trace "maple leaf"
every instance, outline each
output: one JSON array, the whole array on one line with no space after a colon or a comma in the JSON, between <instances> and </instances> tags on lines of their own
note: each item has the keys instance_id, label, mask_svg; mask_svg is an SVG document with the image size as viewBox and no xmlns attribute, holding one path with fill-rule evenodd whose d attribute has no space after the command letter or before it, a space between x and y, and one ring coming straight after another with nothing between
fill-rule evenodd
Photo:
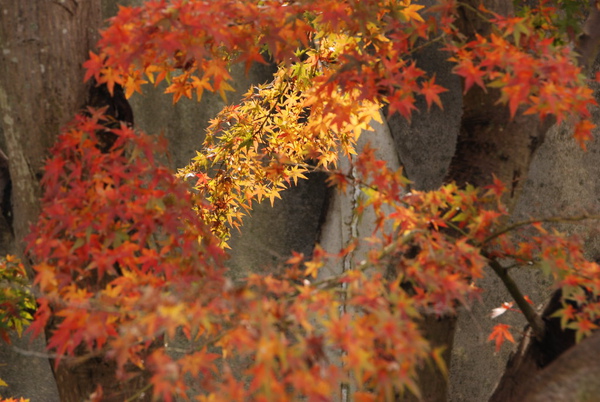
<instances>
[{"instance_id":1,"label":"maple leaf","mask_svg":"<svg viewBox=\"0 0 600 402\"><path fill-rule=\"evenodd\" d=\"M40 288L46 292L50 292L57 288L57 284L58 284L55 271L53 267L45 263L34 265L34 269L37 273L33 283L40 286Z\"/></svg>"},{"instance_id":2,"label":"maple leaf","mask_svg":"<svg viewBox=\"0 0 600 402\"><path fill-rule=\"evenodd\" d=\"M389 107L389 113L392 114L396 112L400 113L405 118L409 119L411 115L413 110L418 110L415 105L415 101L412 94L404 94L396 92L388 97Z\"/></svg>"},{"instance_id":3,"label":"maple leaf","mask_svg":"<svg viewBox=\"0 0 600 402\"><path fill-rule=\"evenodd\" d=\"M327 182L330 186L339 188L340 192L345 193L348 186L349 182L347 175L344 174L339 172L332 172L332 174L328 175L327 180Z\"/></svg>"},{"instance_id":4,"label":"maple leaf","mask_svg":"<svg viewBox=\"0 0 600 402\"><path fill-rule=\"evenodd\" d=\"M196 76L192 76L192 85L195 90L196 88L197 101L200 102L202 98L203 92L205 89L210 91L214 91L209 81L208 75L207 77L206 75L201 79Z\"/></svg>"},{"instance_id":5,"label":"maple leaf","mask_svg":"<svg viewBox=\"0 0 600 402\"><path fill-rule=\"evenodd\" d=\"M562 328L566 328L569 322L573 321L575 318L577 311L571 304L567 304L564 308L560 309L553 314L552 317L559 317L561 322L561 326Z\"/></svg>"},{"instance_id":6,"label":"maple leaf","mask_svg":"<svg viewBox=\"0 0 600 402\"><path fill-rule=\"evenodd\" d=\"M134 75L132 74L127 76L124 87L125 89L125 94L126 98L130 98L134 92L142 93L141 85L149 82L143 79L138 75Z\"/></svg>"},{"instance_id":7,"label":"maple leaf","mask_svg":"<svg viewBox=\"0 0 600 402\"><path fill-rule=\"evenodd\" d=\"M218 88L219 93L222 99L226 104L227 102L227 96L226 92L228 91L232 92L236 90L228 83L229 82L223 81L217 86L216 82L214 87Z\"/></svg>"},{"instance_id":8,"label":"maple leaf","mask_svg":"<svg viewBox=\"0 0 600 402\"><path fill-rule=\"evenodd\" d=\"M293 251L292 250L292 255L286 262L286 264L293 265L298 265L302 262L304 261L304 254Z\"/></svg>"},{"instance_id":9,"label":"maple leaf","mask_svg":"<svg viewBox=\"0 0 600 402\"><path fill-rule=\"evenodd\" d=\"M44 168L46 175L48 175L51 177L58 177L63 173L63 169L66 163L67 162L63 159L59 158L54 158L50 160L47 163Z\"/></svg>"},{"instance_id":10,"label":"maple leaf","mask_svg":"<svg viewBox=\"0 0 600 402\"><path fill-rule=\"evenodd\" d=\"M488 185L484 187L484 188L488 190L488 194L492 195L497 198L500 198L506 191L506 187L503 182L498 179L494 173L493 176L493 184Z\"/></svg>"},{"instance_id":11,"label":"maple leaf","mask_svg":"<svg viewBox=\"0 0 600 402\"><path fill-rule=\"evenodd\" d=\"M474 65L472 59L462 59L454 69L454 71L457 75L462 76L465 80L465 85L464 94L471 88L473 84L477 84L480 87L485 91L486 89L482 78L487 74L478 67Z\"/></svg>"},{"instance_id":12,"label":"maple leaf","mask_svg":"<svg viewBox=\"0 0 600 402\"><path fill-rule=\"evenodd\" d=\"M103 67L100 72L100 75L98 79L98 84L106 83L108 91L112 96L114 93L114 88L115 84L122 85L122 77L120 73L116 69L109 67Z\"/></svg>"},{"instance_id":13,"label":"maple leaf","mask_svg":"<svg viewBox=\"0 0 600 402\"><path fill-rule=\"evenodd\" d=\"M443 111L443 106L441 100L438 95L438 94L449 91L447 89L435 84L435 76L428 81L421 82L421 91L420 89L421 94L425 96L426 102L429 110L434 101Z\"/></svg>"},{"instance_id":14,"label":"maple leaf","mask_svg":"<svg viewBox=\"0 0 600 402\"><path fill-rule=\"evenodd\" d=\"M495 341L495 351L498 352L505 340L515 343L515 341L512 335L509 330L511 326L504 324L498 324L494 326L494 327L491 333L488 338L489 341Z\"/></svg>"},{"instance_id":15,"label":"maple leaf","mask_svg":"<svg viewBox=\"0 0 600 402\"><path fill-rule=\"evenodd\" d=\"M599 327L588 318L581 318L573 322L569 323L566 327L572 329L576 331L576 342L580 342L583 338L589 336L591 332Z\"/></svg>"},{"instance_id":16,"label":"maple leaf","mask_svg":"<svg viewBox=\"0 0 600 402\"><path fill-rule=\"evenodd\" d=\"M400 12L406 21L415 20L420 22L424 22L424 21L417 11L425 7L421 5L409 4L402 8ZM410 1L407 2L410 3Z\"/></svg>"},{"instance_id":17,"label":"maple leaf","mask_svg":"<svg viewBox=\"0 0 600 402\"><path fill-rule=\"evenodd\" d=\"M89 54L90 58L85 62L84 61L83 66L86 70L84 78L84 82L86 82L93 76L98 83L100 80L100 76L102 69L104 66L104 57L96 54L90 50Z\"/></svg>"},{"instance_id":18,"label":"maple leaf","mask_svg":"<svg viewBox=\"0 0 600 402\"><path fill-rule=\"evenodd\" d=\"M306 277L311 277L316 278L320 268L323 266L323 263L319 261L306 261L304 264L306 268L304 273Z\"/></svg>"},{"instance_id":19,"label":"maple leaf","mask_svg":"<svg viewBox=\"0 0 600 402\"><path fill-rule=\"evenodd\" d=\"M177 103L179 99L183 96L187 97L187 98L191 99L192 95L192 91L193 87L188 80L187 75L182 75L174 78L172 83L165 91L165 93L173 93L173 104Z\"/></svg>"},{"instance_id":20,"label":"maple leaf","mask_svg":"<svg viewBox=\"0 0 600 402\"><path fill-rule=\"evenodd\" d=\"M530 92L525 84L521 83L521 85L517 85L505 86L501 89L501 97L498 101L504 103L508 99L510 115L513 119L516 114L517 109L521 104L525 103L527 99L530 94Z\"/></svg>"},{"instance_id":21,"label":"maple leaf","mask_svg":"<svg viewBox=\"0 0 600 402\"><path fill-rule=\"evenodd\" d=\"M586 148L586 143L593 138L592 131L597 126L589 120L585 119L577 123L575 127L574 137L582 149L585 150Z\"/></svg>"}]
</instances>

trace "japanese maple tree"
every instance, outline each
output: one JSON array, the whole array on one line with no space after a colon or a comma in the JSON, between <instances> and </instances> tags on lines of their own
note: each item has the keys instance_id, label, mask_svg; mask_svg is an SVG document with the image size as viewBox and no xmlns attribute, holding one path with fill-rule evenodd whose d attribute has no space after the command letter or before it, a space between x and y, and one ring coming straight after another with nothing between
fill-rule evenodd
<instances>
[{"instance_id":1,"label":"japanese maple tree","mask_svg":"<svg viewBox=\"0 0 600 402\"><path fill-rule=\"evenodd\" d=\"M118 84L128 96L141 91L144 84L165 82L174 102L183 97L201 99L205 91L219 92L223 98L232 89L230 65L274 62L279 67L271 82L251 88L238 104L225 107L212 122L195 158L175 175L163 166L159 156L164 144L96 109L88 109L64 129L45 166L41 214L28 239L28 253L34 264L38 306L31 328L35 334L47 330L56 368L102 359L114 365L114 378L97 385L93 399L148 396L167 401L197 393L198 400L327 400L349 391L358 400L391 400L408 392L420 396L416 369L430 361L446 371L441 349L430 345L418 325L424 314L447 316L483 295L477 284L488 265L502 280L539 339L545 335L544 323L510 276L509 266L540 266L562 291L561 308L556 313L564 327L574 330L578 340L597 328L600 287L599 265L585 260L579 241L545 229L542 218L509 224L513 177L489 171L484 183L448 182L433 192L410 190L402 171L389 168L370 147L356 144L384 114L397 114L414 119L419 97L430 107L444 108L439 95L446 90L413 60L414 53L436 42L454 64L453 72L463 79L465 95L477 91L498 95L492 102L507 111L508 122L523 116L545 122L568 122L574 126L574 139L584 147L594 127L589 109L596 105L584 71L591 56L582 43L577 54L570 45L581 5L574 1L544 2L509 16L475 3L439 0L429 7L409 0L232 1L151 0L138 7L121 8L85 64L87 76L113 93ZM361 217L368 209L374 216L375 230L366 237L353 239L341 250L324 250L318 245L311 256L292 254L282 272L233 280L227 276L226 258L230 229L243 230L243 220L257 201L276 202L282 191L315 171L326 172L330 184L343 192L350 185L363 192L354 212ZM323 267L337 263L365 243L371 248L365 259L340 275L325 277ZM497 348L514 339L508 325L498 324L490 335ZM486 30L472 34L461 26L461 14L467 10ZM167 346L180 336L192 345L184 350ZM342 159L349 161L351 172L339 168ZM535 235L517 236L522 230L535 230Z\"/></svg>"}]
</instances>

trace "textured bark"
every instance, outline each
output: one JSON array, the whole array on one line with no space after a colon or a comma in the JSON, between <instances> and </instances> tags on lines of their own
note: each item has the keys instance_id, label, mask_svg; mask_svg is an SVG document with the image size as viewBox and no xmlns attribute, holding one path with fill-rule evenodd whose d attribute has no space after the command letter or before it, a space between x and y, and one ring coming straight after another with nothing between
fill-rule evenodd
<instances>
[{"instance_id":1,"label":"textured bark","mask_svg":"<svg viewBox=\"0 0 600 402\"><path fill-rule=\"evenodd\" d=\"M556 292L542 314L545 325L543 336L539 340L534 337L530 327L520 342L517 350L509 359L506 369L489 401L493 402L548 401L562 401L569 400L586 401L597 400L599 387L598 376L600 369L597 358L600 347L600 338L596 335L588 342L576 346L573 331L562 329L558 320L550 316L560 308L560 292ZM591 0L591 9L580 36L575 44L577 50L580 54L579 63L589 72L589 67L596 60L600 43L600 3L596 0ZM542 139L546 129L540 126L537 131Z\"/></svg>"},{"instance_id":2,"label":"textured bark","mask_svg":"<svg viewBox=\"0 0 600 402\"><path fill-rule=\"evenodd\" d=\"M450 366L451 354L456 328L457 321L455 317L438 317L434 315L424 315L421 325L425 337L433 348L441 347L445 348L442 354L448 369ZM401 399L403 402L424 401L431 402L446 401L448 392L448 380L447 375L440 370L434 363L430 362L430 364L424 366L419 369L417 375L418 375L417 384L421 392L421 399L416 398L414 395L410 394Z\"/></svg>"},{"instance_id":3,"label":"textured bark","mask_svg":"<svg viewBox=\"0 0 600 402\"><path fill-rule=\"evenodd\" d=\"M600 394L600 360L598 356L600 352L600 333L596 332L594 335L564 353L544 370L533 378L524 389L522 394L513 400L525 402L561 402L566 401L589 402L598 401ZM509 401L507 398L502 401Z\"/></svg>"},{"instance_id":4,"label":"textured bark","mask_svg":"<svg viewBox=\"0 0 600 402\"><path fill-rule=\"evenodd\" d=\"M511 119L508 108L504 105L496 105L500 92L492 90L485 92L480 88L471 88L464 98L464 106L456 152L451 164L448 179L462 185L471 184L475 186L482 187L491 183L494 175L506 185L508 190L504 200L509 209L513 207L527 178L528 173L535 151L543 142L545 134L550 126L550 122L544 124L536 116L525 116L518 114Z\"/></svg>"},{"instance_id":5,"label":"textured bark","mask_svg":"<svg viewBox=\"0 0 600 402\"><path fill-rule=\"evenodd\" d=\"M532 380L550 364L575 344L574 332L570 330L562 331L559 319L551 315L561 307L560 292L555 292L542 314L545 325L545 332L541 341L535 338L531 329L528 329L520 342L516 351L509 359L506 369L494 392L488 402L518 402L523 401L523 394L530 389Z\"/></svg>"},{"instance_id":6,"label":"textured bark","mask_svg":"<svg viewBox=\"0 0 600 402\"><path fill-rule=\"evenodd\" d=\"M463 108L456 148L444 182L456 182L462 186L469 184L480 187L490 184L495 176L509 187L509 191L503 200L509 208L513 208L526 179L535 151L543 141L545 132L550 128L552 122L548 121L544 123L534 116L523 116L518 111L515 117L511 118L508 106L497 103L501 92L491 89L487 90L475 86L463 95ZM426 317L423 329L434 346L445 346L447 367L449 367L457 320L456 315L438 318ZM470 0L465 2L467 6L459 8L460 17L457 21L457 25L466 38L473 38L477 35L489 35L490 25L479 17L475 11L479 7L480 0ZM447 380L437 368L427 368L420 374L419 384L424 393L424 401L447 401ZM487 0L483 2L486 8L502 15L510 15L514 13L512 2L501 0Z\"/></svg>"},{"instance_id":7,"label":"textured bark","mask_svg":"<svg viewBox=\"0 0 600 402\"><path fill-rule=\"evenodd\" d=\"M4 138L5 152L8 156L12 192L13 226L17 250L22 255L23 239L28 233L30 224L36 221L39 210L40 188L39 183L45 158L61 127L74 117L82 108L86 102L89 86L84 84L82 64L97 41L102 21L100 0L47 0L43 1L13 1L3 2L0 13L0 109ZM132 383L122 384L115 380L115 366L105 363L100 359L88 359L77 365L60 364L55 374L61 401L85 401L99 382L104 388L105 400L123 400L123 394L132 395L141 385Z\"/></svg>"},{"instance_id":8,"label":"textured bark","mask_svg":"<svg viewBox=\"0 0 600 402\"><path fill-rule=\"evenodd\" d=\"M579 54L579 64L587 68L589 68L596 58L600 47L600 1L596 0L590 0L590 11L583 27L582 32L577 39L576 48Z\"/></svg>"},{"instance_id":9,"label":"textured bark","mask_svg":"<svg viewBox=\"0 0 600 402\"><path fill-rule=\"evenodd\" d=\"M485 90L474 85L463 97L463 111L456 151L451 163L447 181L455 181L461 185L470 184L481 187L491 183L494 175L508 186L509 192L504 200L509 208L513 207L525 182L535 151L543 142L545 134L552 124L552 121L541 122L537 116L524 116L518 111L512 119L508 107L497 103L501 92L489 88ZM487 35L491 27L472 11L478 7L479 1L471 0L466 2L471 8L460 7L462 18L457 23L463 34L470 38L474 38L476 34ZM487 9L502 15L510 15L514 13L512 2L500 0L488 0L483 3Z\"/></svg>"},{"instance_id":10,"label":"textured bark","mask_svg":"<svg viewBox=\"0 0 600 402\"><path fill-rule=\"evenodd\" d=\"M49 0L45 1L3 1L0 14L0 107L5 142L13 188L12 196L14 233L18 244L22 244L23 237L28 233L29 225L34 222L38 214L40 190L39 181L42 166L49 147L54 141L61 126L69 121L84 103L87 88L83 83L82 63L97 40L97 31L101 24L100 0Z\"/></svg>"}]
</instances>

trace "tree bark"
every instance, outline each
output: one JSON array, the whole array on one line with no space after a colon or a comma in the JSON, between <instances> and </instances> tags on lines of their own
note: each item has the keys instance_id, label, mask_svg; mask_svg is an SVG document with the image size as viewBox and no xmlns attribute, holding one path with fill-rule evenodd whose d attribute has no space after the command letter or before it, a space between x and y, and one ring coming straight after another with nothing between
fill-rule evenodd
<instances>
[{"instance_id":1,"label":"tree bark","mask_svg":"<svg viewBox=\"0 0 600 402\"><path fill-rule=\"evenodd\" d=\"M600 348L600 333L596 332L594 335L562 354L551 364L523 387L522 393L514 399L503 399L503 401L544 402L558 402L567 401L590 402L597 401L600 394L600 362L598 355Z\"/></svg>"},{"instance_id":2,"label":"tree bark","mask_svg":"<svg viewBox=\"0 0 600 402\"><path fill-rule=\"evenodd\" d=\"M560 292L555 292L542 314L545 325L545 333L541 340L536 339L531 329L527 330L521 340L515 353L510 357L506 369L489 402L513 402L523 401L523 394L530 389L532 379L547 366L575 344L575 336L572 330L561 330L560 319L550 316L561 307Z\"/></svg>"},{"instance_id":3,"label":"tree bark","mask_svg":"<svg viewBox=\"0 0 600 402\"><path fill-rule=\"evenodd\" d=\"M557 319L550 316L560 307L560 293L556 292L542 315L545 325L543 337L536 340L529 328L521 341L517 350L510 358L505 371L490 401L495 402L526 401L593 400L585 398L597 398L597 375L600 369L595 361L587 356L596 356L599 350L597 338L569 350L575 344L573 332L562 330ZM457 154L470 155L466 158L454 157L449 176L463 184L468 182L480 187L490 180L481 173L491 171L508 186L510 193L504 198L509 208L514 206L526 178L535 150L541 145L552 121L540 122L535 118L519 115L507 125L497 124L506 119L508 113L505 107L503 112L491 101L499 97L486 95L478 88L465 96L465 108L457 148ZM600 39L598 1L592 0L590 14L575 45L580 54L579 62L586 70L596 57ZM481 27L464 26L472 32L480 32ZM579 385L567 387L567 383ZM464 10L465 16L470 11Z\"/></svg>"},{"instance_id":4,"label":"tree bark","mask_svg":"<svg viewBox=\"0 0 600 402\"><path fill-rule=\"evenodd\" d=\"M575 400L579 401L598 400L598 376L600 369L596 357L600 349L600 338L597 333L589 340L576 345L573 331L563 329L557 318L552 318L552 314L562 307L560 301L560 291L556 291L541 315L545 323L545 330L542 339L534 338L529 328L520 342L517 351L510 357L505 370L491 397L489 402L534 401L552 401ZM577 39L574 47L579 54L579 63L590 75L591 67L597 59L600 42L600 1L590 0L591 8L581 34Z\"/></svg>"},{"instance_id":5,"label":"tree bark","mask_svg":"<svg viewBox=\"0 0 600 402\"><path fill-rule=\"evenodd\" d=\"M463 109L456 151L451 163L446 181L455 181L460 185L470 184L480 187L490 184L494 175L508 187L509 191L504 200L509 209L513 207L525 182L535 151L543 142L545 134L552 125L551 118L543 122L536 116L525 116L518 111L512 119L507 105L499 104L500 91L489 88L485 90L474 85L463 97ZM489 35L491 28L488 23L484 21L473 11L479 4L479 0L470 0L466 2L471 8L459 7L460 14L463 18L456 22L462 33L470 39L474 39L476 35ZM488 0L483 2L486 8L501 15L514 15L512 2L500 0Z\"/></svg>"},{"instance_id":6,"label":"tree bark","mask_svg":"<svg viewBox=\"0 0 600 402\"><path fill-rule=\"evenodd\" d=\"M600 0L590 0L590 11L582 30L582 32L577 39L576 44L576 50L579 54L579 64L585 68L589 69L597 57L600 46Z\"/></svg>"},{"instance_id":7,"label":"tree bark","mask_svg":"<svg viewBox=\"0 0 600 402\"><path fill-rule=\"evenodd\" d=\"M47 0L43 1L9 1L3 3L0 12L0 106L4 150L7 155L12 186L12 214L16 251L23 257L23 240L38 215L40 192L39 180L48 150L55 140L61 127L73 118L85 106L89 86L83 83L84 72L82 65L95 45L102 22L101 0ZM123 385L116 381L114 364L107 363L100 359L89 359L78 365L62 364L54 371L61 401L81 401L87 399L98 383L103 385L105 400L123 400L123 394L131 395L139 389L139 385L130 383Z\"/></svg>"},{"instance_id":8,"label":"tree bark","mask_svg":"<svg viewBox=\"0 0 600 402\"><path fill-rule=\"evenodd\" d=\"M455 152L452 158L445 182L455 182L461 186L469 184L480 188L492 183L494 176L506 184L510 192L502 199L510 210L514 207L527 176L536 149L542 144L545 134L552 124L550 121L542 122L535 116L524 116L518 112L512 119L508 107L497 103L501 92L492 88L483 89L475 86L463 95L462 102L463 106ZM444 356L449 368L457 321L457 316L425 317L423 328L433 346L446 348ZM489 23L480 18L475 11L479 7L480 0L467 0L459 9L460 17L456 23L462 33L468 38L474 39L476 35L489 35L491 28ZM419 374L419 386L424 392L424 401L447 401L447 379L436 367L427 367ZM486 0L482 2L487 9L502 15L514 15L512 2L501 0Z\"/></svg>"},{"instance_id":9,"label":"tree bark","mask_svg":"<svg viewBox=\"0 0 600 402\"><path fill-rule=\"evenodd\" d=\"M68 122L83 105L86 95L86 86L83 82L83 70L82 65L98 38L97 33L101 25L100 0L55 0L51 1L14 1L4 2L0 15L0 107L5 143L13 189L12 194L13 223L16 242L22 249L22 241L38 214L40 190L39 181L41 170L49 148L55 140L61 126Z\"/></svg>"}]
</instances>

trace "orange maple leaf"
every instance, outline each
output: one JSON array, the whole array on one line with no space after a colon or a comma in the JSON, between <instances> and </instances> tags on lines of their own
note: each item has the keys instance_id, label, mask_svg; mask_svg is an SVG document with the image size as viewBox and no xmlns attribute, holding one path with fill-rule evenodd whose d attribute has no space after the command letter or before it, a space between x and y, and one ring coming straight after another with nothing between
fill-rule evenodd
<instances>
[{"instance_id":1,"label":"orange maple leaf","mask_svg":"<svg viewBox=\"0 0 600 402\"><path fill-rule=\"evenodd\" d=\"M192 86L187 79L187 76L179 76L174 79L172 84L165 90L165 93L173 93L173 104L177 103L179 99L183 96L187 97L187 98L191 99L192 95Z\"/></svg>"},{"instance_id":2,"label":"orange maple leaf","mask_svg":"<svg viewBox=\"0 0 600 402\"><path fill-rule=\"evenodd\" d=\"M586 148L586 143L591 140L593 136L591 131L596 128L596 125L589 120L585 119L577 123L575 129L574 137L582 149L585 150Z\"/></svg>"},{"instance_id":3,"label":"orange maple leaf","mask_svg":"<svg viewBox=\"0 0 600 402\"><path fill-rule=\"evenodd\" d=\"M590 335L592 331L599 327L587 318L582 318L567 325L567 328L572 329L576 331L576 342L580 342L583 338Z\"/></svg>"},{"instance_id":4,"label":"orange maple leaf","mask_svg":"<svg viewBox=\"0 0 600 402\"><path fill-rule=\"evenodd\" d=\"M495 341L495 351L498 352L506 339L512 343L516 343L512 335L509 330L510 326L506 324L497 324L493 329L488 339L490 341Z\"/></svg>"},{"instance_id":5,"label":"orange maple leaf","mask_svg":"<svg viewBox=\"0 0 600 402\"><path fill-rule=\"evenodd\" d=\"M493 184L484 187L487 191L486 195L492 195L496 197L496 198L500 198L505 191L506 191L506 187L502 181L497 178L495 174L492 174L493 178Z\"/></svg>"},{"instance_id":6,"label":"orange maple leaf","mask_svg":"<svg viewBox=\"0 0 600 402\"><path fill-rule=\"evenodd\" d=\"M407 21L414 20L421 22L424 22L423 18L419 15L417 11L425 7L421 5L418 5L410 4L400 11L403 16L404 17L405 17Z\"/></svg>"},{"instance_id":7,"label":"orange maple leaf","mask_svg":"<svg viewBox=\"0 0 600 402\"><path fill-rule=\"evenodd\" d=\"M148 82L140 77L140 75L132 74L127 77L124 87L125 87L125 95L128 100L134 92L142 93L141 85Z\"/></svg>"},{"instance_id":8,"label":"orange maple leaf","mask_svg":"<svg viewBox=\"0 0 600 402\"><path fill-rule=\"evenodd\" d=\"M123 85L121 74L115 69L110 67L103 67L100 71L101 75L99 79L97 80L99 84L106 83L107 87L111 96L114 94L114 88L115 84Z\"/></svg>"},{"instance_id":9,"label":"orange maple leaf","mask_svg":"<svg viewBox=\"0 0 600 402\"><path fill-rule=\"evenodd\" d=\"M209 91L213 91L213 89L209 81L209 79L205 74L202 79L201 79L196 76L192 76L192 86L196 91L197 98L198 102L200 102L202 98L203 92L205 89Z\"/></svg>"}]
</instances>

